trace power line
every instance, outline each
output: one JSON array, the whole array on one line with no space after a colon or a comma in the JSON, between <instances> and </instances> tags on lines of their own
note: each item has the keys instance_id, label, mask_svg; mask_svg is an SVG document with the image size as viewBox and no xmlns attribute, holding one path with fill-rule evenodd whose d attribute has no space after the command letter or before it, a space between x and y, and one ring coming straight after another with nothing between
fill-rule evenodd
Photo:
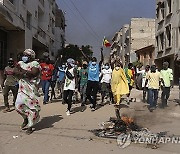
<instances>
[{"instance_id":1,"label":"power line","mask_svg":"<svg viewBox=\"0 0 180 154\"><path fill-rule=\"evenodd\" d=\"M92 36L96 39L98 40L96 41L99 41L99 37L98 39L95 33L94 35L94 32L92 30L90 31L89 27L88 27L85 25L84 24L78 17L71 8L72 7L68 7L70 6L63 0L62 1L66 6L72 13L76 18L77 19L79 20L82 25L84 25L85 28L87 28L85 29L89 31Z\"/></svg>"},{"instance_id":2,"label":"power line","mask_svg":"<svg viewBox=\"0 0 180 154\"><path fill-rule=\"evenodd\" d=\"M72 0L69 0L77 11L81 17L85 22L91 30L96 37L98 41L100 39L99 35L95 32L91 26L83 16L81 13Z\"/></svg>"}]
</instances>

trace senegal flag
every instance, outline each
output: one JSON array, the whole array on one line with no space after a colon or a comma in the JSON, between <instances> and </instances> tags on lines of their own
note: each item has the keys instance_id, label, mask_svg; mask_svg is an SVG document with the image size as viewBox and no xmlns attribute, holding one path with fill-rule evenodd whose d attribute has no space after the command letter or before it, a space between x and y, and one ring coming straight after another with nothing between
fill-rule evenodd
<instances>
[{"instance_id":1,"label":"senegal flag","mask_svg":"<svg viewBox=\"0 0 180 154\"><path fill-rule=\"evenodd\" d=\"M107 47L111 47L111 43L105 38L103 40L103 46Z\"/></svg>"}]
</instances>

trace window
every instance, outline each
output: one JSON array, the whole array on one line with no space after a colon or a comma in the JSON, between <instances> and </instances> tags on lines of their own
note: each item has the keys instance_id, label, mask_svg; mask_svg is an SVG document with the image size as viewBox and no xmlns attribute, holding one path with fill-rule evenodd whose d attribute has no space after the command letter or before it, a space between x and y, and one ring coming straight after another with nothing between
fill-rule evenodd
<instances>
[{"instance_id":1,"label":"window","mask_svg":"<svg viewBox=\"0 0 180 154\"><path fill-rule=\"evenodd\" d=\"M160 35L160 44L159 48L160 50L158 51L162 51L164 48L164 33L163 33L161 34Z\"/></svg>"},{"instance_id":2,"label":"window","mask_svg":"<svg viewBox=\"0 0 180 154\"><path fill-rule=\"evenodd\" d=\"M32 28L31 24L31 20L32 16L28 11L27 13L27 21L26 25L27 23L27 28L31 30L31 26Z\"/></svg>"},{"instance_id":3,"label":"window","mask_svg":"<svg viewBox=\"0 0 180 154\"><path fill-rule=\"evenodd\" d=\"M25 6L26 3L26 0L22 0L22 2Z\"/></svg>"},{"instance_id":4,"label":"window","mask_svg":"<svg viewBox=\"0 0 180 154\"><path fill-rule=\"evenodd\" d=\"M37 19L38 16L38 12L36 10L35 12L35 16Z\"/></svg>"},{"instance_id":5,"label":"window","mask_svg":"<svg viewBox=\"0 0 180 154\"><path fill-rule=\"evenodd\" d=\"M14 0L8 0L13 4L14 4Z\"/></svg>"},{"instance_id":6,"label":"window","mask_svg":"<svg viewBox=\"0 0 180 154\"><path fill-rule=\"evenodd\" d=\"M167 0L167 16L170 12L171 14L172 8L172 0Z\"/></svg>"},{"instance_id":7,"label":"window","mask_svg":"<svg viewBox=\"0 0 180 154\"><path fill-rule=\"evenodd\" d=\"M163 20L165 17L165 3L163 2L160 6L160 20Z\"/></svg>"},{"instance_id":8,"label":"window","mask_svg":"<svg viewBox=\"0 0 180 154\"><path fill-rule=\"evenodd\" d=\"M170 25L166 27L166 47L171 47L171 25Z\"/></svg>"}]
</instances>

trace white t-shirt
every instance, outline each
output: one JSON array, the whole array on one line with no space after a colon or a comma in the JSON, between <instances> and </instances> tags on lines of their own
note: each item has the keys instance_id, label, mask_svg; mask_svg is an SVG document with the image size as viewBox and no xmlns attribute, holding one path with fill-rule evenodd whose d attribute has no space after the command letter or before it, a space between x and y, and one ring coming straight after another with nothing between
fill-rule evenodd
<instances>
[{"instance_id":1,"label":"white t-shirt","mask_svg":"<svg viewBox=\"0 0 180 154\"><path fill-rule=\"evenodd\" d=\"M67 79L67 75L65 79L64 90L73 90L74 92L75 88L75 78L71 80L68 78ZM74 68L70 68L72 69L68 70L74 77ZM67 71L67 70L66 69L66 71Z\"/></svg>"},{"instance_id":2,"label":"white t-shirt","mask_svg":"<svg viewBox=\"0 0 180 154\"><path fill-rule=\"evenodd\" d=\"M110 68L108 69L102 69L101 73L102 77L101 83L110 83L111 82L112 74L112 69Z\"/></svg>"}]
</instances>

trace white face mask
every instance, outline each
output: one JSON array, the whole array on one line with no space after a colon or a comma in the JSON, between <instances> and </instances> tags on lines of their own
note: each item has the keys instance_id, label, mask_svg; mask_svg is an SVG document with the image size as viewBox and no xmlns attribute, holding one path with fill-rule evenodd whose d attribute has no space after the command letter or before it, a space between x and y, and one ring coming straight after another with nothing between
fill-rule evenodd
<instances>
[{"instance_id":1,"label":"white face mask","mask_svg":"<svg viewBox=\"0 0 180 154\"><path fill-rule=\"evenodd\" d=\"M65 65L62 65L62 68L65 68Z\"/></svg>"},{"instance_id":2,"label":"white face mask","mask_svg":"<svg viewBox=\"0 0 180 154\"><path fill-rule=\"evenodd\" d=\"M92 62L92 65L96 65L96 62Z\"/></svg>"},{"instance_id":3,"label":"white face mask","mask_svg":"<svg viewBox=\"0 0 180 154\"><path fill-rule=\"evenodd\" d=\"M109 69L109 66L105 65L107 66L103 67L107 70Z\"/></svg>"},{"instance_id":4,"label":"white face mask","mask_svg":"<svg viewBox=\"0 0 180 154\"><path fill-rule=\"evenodd\" d=\"M116 65L115 69L118 70L121 68L117 66Z\"/></svg>"}]
</instances>

